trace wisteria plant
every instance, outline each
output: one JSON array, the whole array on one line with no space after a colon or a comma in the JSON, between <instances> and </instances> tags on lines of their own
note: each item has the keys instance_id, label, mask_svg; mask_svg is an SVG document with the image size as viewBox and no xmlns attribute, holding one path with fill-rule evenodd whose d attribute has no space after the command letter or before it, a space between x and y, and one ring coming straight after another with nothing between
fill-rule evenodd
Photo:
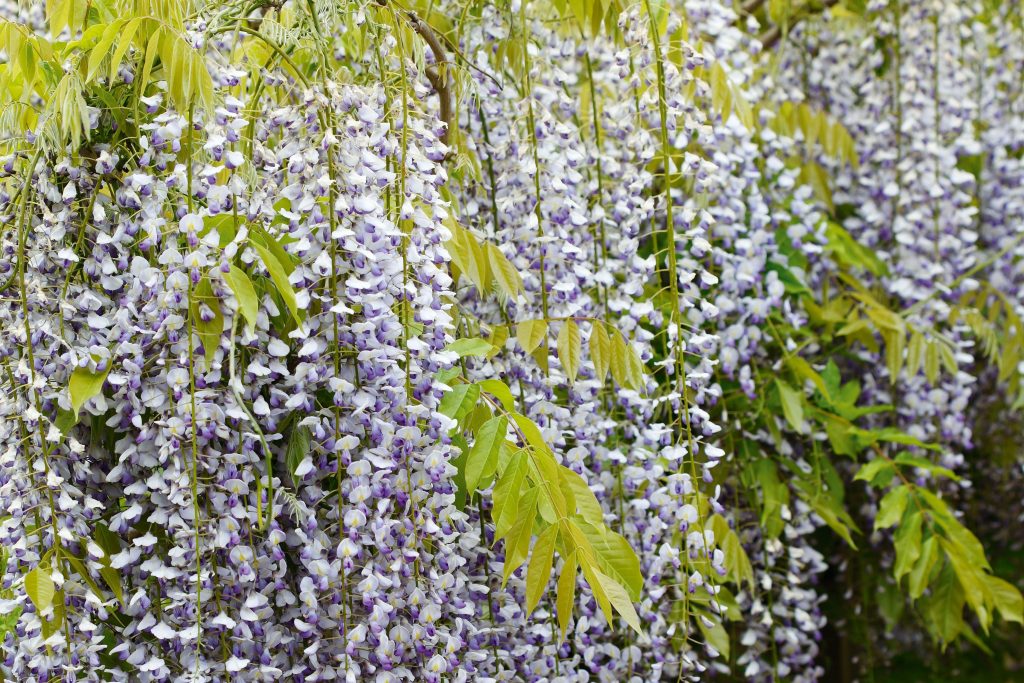
<instances>
[{"instance_id":1,"label":"wisteria plant","mask_svg":"<svg viewBox=\"0 0 1024 683\"><path fill-rule=\"evenodd\" d=\"M51 0L0 4L0 638L0 672L10 681L747 681L949 680L980 651L997 681L1024 673L1020 629L1024 624L1024 462L1019 451L1024 403L1024 27L1019 2L939 0L554 0Z\"/></svg>"}]
</instances>

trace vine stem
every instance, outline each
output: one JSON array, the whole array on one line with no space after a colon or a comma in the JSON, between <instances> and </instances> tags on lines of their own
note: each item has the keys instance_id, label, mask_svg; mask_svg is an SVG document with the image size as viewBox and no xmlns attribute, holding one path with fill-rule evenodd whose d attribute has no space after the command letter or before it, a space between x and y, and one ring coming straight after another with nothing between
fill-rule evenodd
<instances>
[{"instance_id":1,"label":"vine stem","mask_svg":"<svg viewBox=\"0 0 1024 683\"><path fill-rule=\"evenodd\" d=\"M671 301L671 326L675 326L675 337L672 341L673 365L676 384L682 403L685 433L690 474L696 497L698 523L703 551L710 564L711 554L707 546L705 516L701 509L701 495L698 489L700 479L697 473L695 443L692 430L689 399L687 393L686 372L684 356L685 347L680 346L683 339L683 329L680 318L680 294L678 286L678 267L671 178L672 150L668 129L667 87L665 69L658 31L658 23L650 0L643 0L647 15L657 77L664 192L666 207L666 256L668 272L668 283ZM684 637L688 639L689 629L688 587L683 591L684 603ZM715 594L716 612L721 615L721 608ZM684 537L683 542L685 548L687 542Z\"/></svg>"},{"instance_id":2,"label":"vine stem","mask_svg":"<svg viewBox=\"0 0 1024 683\"><path fill-rule=\"evenodd\" d=\"M198 313L194 298L194 286L190 272L188 280L187 298L188 312L188 350L190 409L191 420L190 429L191 452L190 483L193 504L196 581L196 636L197 640L196 651L195 674L198 679L200 670L202 647L202 582L200 512L198 485L198 433L196 419L197 413L195 375L195 317ZM188 114L187 167L187 205L190 213L194 210L193 187L194 117L194 107L190 107ZM213 349L205 349L205 354L213 354Z\"/></svg>"},{"instance_id":3,"label":"vine stem","mask_svg":"<svg viewBox=\"0 0 1024 683\"><path fill-rule=\"evenodd\" d=\"M401 76L401 96L402 118L401 155L395 211L397 220L395 221L402 235L402 293L401 302L404 320L402 322L402 335L405 363L405 372L406 414L409 415L408 407L414 402L411 376L411 350L409 344L409 330L408 321L411 314L411 303L408 298L408 289L410 280L408 259L409 243L409 235L402 226L402 214L405 202L408 149L409 109L408 95L409 91L408 75L406 70L404 41L399 33L397 43L399 54L399 69ZM413 471L406 454L406 463L407 491L413 512L412 523L414 536L418 547L420 546L420 532L418 520L420 513L413 486ZM417 583L421 580L420 558L418 552L413 564Z\"/></svg>"},{"instance_id":4,"label":"vine stem","mask_svg":"<svg viewBox=\"0 0 1024 683\"><path fill-rule=\"evenodd\" d=\"M953 289L967 279L984 269L992 265L1008 254L1012 250L1024 242L1024 231L1022 231L993 256L975 265L953 280L949 286L949 289ZM909 307L904 315L909 315L918 311L929 301L935 298L938 294L938 290L933 290L929 295Z\"/></svg>"},{"instance_id":5,"label":"vine stem","mask_svg":"<svg viewBox=\"0 0 1024 683\"><path fill-rule=\"evenodd\" d=\"M53 489L49 482L51 470L49 445L44 430L43 407L38 388L31 392L33 398L29 398L29 389L34 388L36 379L25 268L25 245L28 229L28 207L33 175L42 153L42 148L38 147L30 162L28 173L22 194L18 228L19 241L18 248L17 274L25 337L25 347L30 383L26 390L26 402L34 403L35 410L38 414L36 421L46 484L47 497L50 510L50 528L54 543L55 561L64 577L70 576L67 567L62 562L64 555L63 543L59 533ZM70 627L67 617L64 594L61 590L61 620L67 649L68 667L71 668L72 645ZM30 443L26 441L26 450L30 448Z\"/></svg>"},{"instance_id":6,"label":"vine stem","mask_svg":"<svg viewBox=\"0 0 1024 683\"><path fill-rule=\"evenodd\" d=\"M543 221L543 212L541 206L541 194L540 178L541 170L536 133L536 121L533 103L533 96L531 71L532 67L529 51L529 34L526 29L526 16L525 12L526 2L521 2L520 7L520 24L522 41L525 85L525 96L527 104L527 119L533 159L534 163L535 215L537 222L537 234L539 253L539 269L540 291L543 317L547 318L549 309L546 284L545 265L545 257ZM546 337L541 347L546 351L547 347Z\"/></svg>"}]
</instances>

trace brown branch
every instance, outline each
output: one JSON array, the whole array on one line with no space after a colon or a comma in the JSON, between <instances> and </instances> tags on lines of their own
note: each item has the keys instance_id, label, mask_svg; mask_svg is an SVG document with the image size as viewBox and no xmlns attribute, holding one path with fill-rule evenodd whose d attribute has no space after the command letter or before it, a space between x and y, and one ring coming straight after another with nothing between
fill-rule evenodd
<instances>
[{"instance_id":1,"label":"brown branch","mask_svg":"<svg viewBox=\"0 0 1024 683\"><path fill-rule=\"evenodd\" d=\"M435 64L426 68L426 76L437 93L440 104L440 118L445 124L445 129L440 138L441 142L447 144L448 136L452 126L452 98L449 73L450 66L445 51L436 35L429 25L418 17L415 12L408 10L407 15L415 31L421 36L431 49L435 60Z\"/></svg>"},{"instance_id":2,"label":"brown branch","mask_svg":"<svg viewBox=\"0 0 1024 683\"><path fill-rule=\"evenodd\" d=\"M742 18L753 14L758 11L763 4L765 0L749 0L739 7L739 17Z\"/></svg>"}]
</instances>

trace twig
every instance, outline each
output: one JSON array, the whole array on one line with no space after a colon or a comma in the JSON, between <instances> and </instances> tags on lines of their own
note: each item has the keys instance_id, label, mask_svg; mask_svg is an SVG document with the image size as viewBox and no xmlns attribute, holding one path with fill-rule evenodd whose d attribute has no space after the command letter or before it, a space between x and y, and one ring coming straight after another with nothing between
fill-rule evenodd
<instances>
[{"instance_id":1,"label":"twig","mask_svg":"<svg viewBox=\"0 0 1024 683\"><path fill-rule=\"evenodd\" d=\"M406 10L407 15L414 30L421 36L431 49L436 63L425 68L426 77L437 92L440 104L440 118L445 124L445 129L440 138L441 142L447 144L448 136L452 126L452 101L448 70L450 66L445 51L433 30L411 10Z\"/></svg>"},{"instance_id":2,"label":"twig","mask_svg":"<svg viewBox=\"0 0 1024 683\"><path fill-rule=\"evenodd\" d=\"M753 14L759 10L764 3L764 0L749 0L737 9L739 9L739 19Z\"/></svg>"}]
</instances>

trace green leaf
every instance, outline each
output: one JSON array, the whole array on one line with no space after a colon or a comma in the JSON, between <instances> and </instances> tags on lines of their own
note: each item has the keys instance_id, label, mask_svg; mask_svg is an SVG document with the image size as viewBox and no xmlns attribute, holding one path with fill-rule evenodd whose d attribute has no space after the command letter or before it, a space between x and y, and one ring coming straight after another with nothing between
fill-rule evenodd
<instances>
[{"instance_id":1,"label":"green leaf","mask_svg":"<svg viewBox=\"0 0 1024 683\"><path fill-rule=\"evenodd\" d=\"M163 25L157 25L157 27L149 37L145 53L141 76L138 81L138 91L141 93L145 91L150 82L150 78L164 30Z\"/></svg>"},{"instance_id":2,"label":"green leaf","mask_svg":"<svg viewBox=\"0 0 1024 683\"><path fill-rule=\"evenodd\" d=\"M574 320L570 318L564 321L557 339L557 347L559 359L570 383L574 382L578 373L581 356L581 336L578 326Z\"/></svg>"},{"instance_id":3,"label":"green leaf","mask_svg":"<svg viewBox=\"0 0 1024 683\"><path fill-rule=\"evenodd\" d=\"M596 378L598 381L603 383L608 374L611 361L611 341L603 323L595 321L589 341L590 356L595 368Z\"/></svg>"},{"instance_id":4,"label":"green leaf","mask_svg":"<svg viewBox=\"0 0 1024 683\"><path fill-rule=\"evenodd\" d=\"M907 349L906 369L909 376L915 376L922 366L925 340L919 330L914 330L911 334Z\"/></svg>"},{"instance_id":5,"label":"green leaf","mask_svg":"<svg viewBox=\"0 0 1024 683\"><path fill-rule=\"evenodd\" d=\"M513 395L509 387L504 381L497 379L485 379L477 383L483 391L490 393L498 399L504 409L510 412L514 410L514 400Z\"/></svg>"},{"instance_id":6,"label":"green leaf","mask_svg":"<svg viewBox=\"0 0 1024 683\"><path fill-rule=\"evenodd\" d=\"M459 384L443 395L439 408L439 412L453 419L460 421L468 415L477 404L481 389L478 384Z\"/></svg>"},{"instance_id":7,"label":"green leaf","mask_svg":"<svg viewBox=\"0 0 1024 683\"><path fill-rule=\"evenodd\" d=\"M828 242L828 247L835 259L842 265L863 269L877 276L888 274L888 269L884 262L879 258L875 251L858 243L851 234L836 223L829 221L826 227L826 235Z\"/></svg>"},{"instance_id":8,"label":"green leaf","mask_svg":"<svg viewBox=\"0 0 1024 683\"><path fill-rule=\"evenodd\" d=\"M755 586L752 566L746 553L743 549L738 536L730 527L728 521L722 516L718 514L713 514L708 521L713 532L717 544L725 555L725 564L728 571L728 576L738 585L745 580L749 581L751 588Z\"/></svg>"},{"instance_id":9,"label":"green leaf","mask_svg":"<svg viewBox=\"0 0 1024 683\"><path fill-rule=\"evenodd\" d=\"M842 537L852 549L858 548L852 539L851 528L857 530L847 512L826 496L819 496L804 499L830 528Z\"/></svg>"},{"instance_id":10,"label":"green leaf","mask_svg":"<svg viewBox=\"0 0 1024 683\"><path fill-rule=\"evenodd\" d=\"M779 281L783 284L785 291L791 294L808 295L812 293L803 282L799 280L794 273L783 265L774 262L770 262L766 264L765 270L769 272L777 272Z\"/></svg>"},{"instance_id":11,"label":"green leaf","mask_svg":"<svg viewBox=\"0 0 1024 683\"><path fill-rule=\"evenodd\" d=\"M923 469L935 475L945 477L957 481L961 478L952 471L944 467L938 465L922 457L916 456L906 452L902 452L895 457L894 462L903 465Z\"/></svg>"},{"instance_id":12,"label":"green leaf","mask_svg":"<svg viewBox=\"0 0 1024 683\"><path fill-rule=\"evenodd\" d=\"M971 565L985 569L992 570L984 552L984 549L979 540L950 513L942 501L929 491L922 488L918 488L920 495L936 512L934 518L941 528L948 540L956 545L960 552ZM941 505L943 512L939 511Z\"/></svg>"},{"instance_id":13,"label":"green leaf","mask_svg":"<svg viewBox=\"0 0 1024 683\"><path fill-rule=\"evenodd\" d=\"M288 272L285 265L266 247L254 241L250 243L256 250L283 300L296 322L302 324L302 313L298 307L294 289L289 280Z\"/></svg>"},{"instance_id":14,"label":"green leaf","mask_svg":"<svg viewBox=\"0 0 1024 683\"><path fill-rule=\"evenodd\" d=\"M87 568L80 558L66 551L60 554L71 566L92 592L95 596L101 600L105 600L105 597L97 584L89 573Z\"/></svg>"},{"instance_id":15,"label":"green leaf","mask_svg":"<svg viewBox=\"0 0 1024 683\"><path fill-rule=\"evenodd\" d=\"M465 476L467 488L470 495L477 490L482 482L487 482L494 474L497 468L499 451L506 438L508 419L503 416L492 418L483 424L478 431L466 463L466 472Z\"/></svg>"},{"instance_id":16,"label":"green leaf","mask_svg":"<svg viewBox=\"0 0 1024 683\"><path fill-rule=\"evenodd\" d=\"M296 471L304 458L311 454L311 432L307 427L299 425L293 428L290 435L286 451L286 465L289 473L292 477L293 482L297 489L302 477L296 477Z\"/></svg>"},{"instance_id":17,"label":"green leaf","mask_svg":"<svg viewBox=\"0 0 1024 683\"><path fill-rule=\"evenodd\" d=\"M728 633L720 620L711 618L712 626L707 626L704 621L704 615L699 614L696 619L697 624L704 636L706 642L710 645L728 661L730 654L730 643Z\"/></svg>"},{"instance_id":18,"label":"green leaf","mask_svg":"<svg viewBox=\"0 0 1024 683\"><path fill-rule=\"evenodd\" d=\"M940 539L940 544L946 554L947 560L952 567L963 591L967 602L978 617L984 631L988 631L992 616L987 607L990 597L987 591L984 571L972 564L955 544L945 539Z\"/></svg>"},{"instance_id":19,"label":"green leaf","mask_svg":"<svg viewBox=\"0 0 1024 683\"><path fill-rule=\"evenodd\" d=\"M810 380L823 395L828 396L828 389L823 377L816 372L806 360L799 356L791 355L786 358L786 362L798 377L805 380Z\"/></svg>"},{"instance_id":20,"label":"green leaf","mask_svg":"<svg viewBox=\"0 0 1024 683\"><path fill-rule=\"evenodd\" d=\"M908 595L915 600L922 596L929 582L932 570L939 558L939 546L938 537L931 536L922 544L920 555L909 575L908 582Z\"/></svg>"},{"instance_id":21,"label":"green leaf","mask_svg":"<svg viewBox=\"0 0 1024 683\"><path fill-rule=\"evenodd\" d=\"M841 384L841 378L839 370L834 360L830 359L827 364L821 375L826 388L823 393L829 400L834 402L839 396Z\"/></svg>"},{"instance_id":22,"label":"green leaf","mask_svg":"<svg viewBox=\"0 0 1024 683\"><path fill-rule=\"evenodd\" d=\"M203 344L205 366L209 368L212 364L215 352L220 342L224 329L224 320L219 301L214 292L209 276L205 274L192 292L191 320L194 329ZM204 305L214 314L210 320L203 320L202 309Z\"/></svg>"},{"instance_id":23,"label":"green leaf","mask_svg":"<svg viewBox=\"0 0 1024 683\"><path fill-rule=\"evenodd\" d=\"M526 449L533 473L531 477L541 488L542 492L539 508L543 518L550 523L560 520L568 514L566 498L561 486L560 467L550 449L542 449L534 447Z\"/></svg>"},{"instance_id":24,"label":"green leaf","mask_svg":"<svg viewBox=\"0 0 1024 683\"><path fill-rule=\"evenodd\" d=\"M762 505L760 521L765 533L771 538L777 538L784 528L785 524L781 514L783 506L788 505L790 499L789 490L780 480L776 466L772 461L767 458L763 458L754 462L752 470L757 486L762 495Z\"/></svg>"},{"instance_id":25,"label":"green leaf","mask_svg":"<svg viewBox=\"0 0 1024 683\"><path fill-rule=\"evenodd\" d=\"M639 618L625 588L614 579L594 568L593 573L596 577L607 599L627 624L642 636L643 632Z\"/></svg>"},{"instance_id":26,"label":"green leaf","mask_svg":"<svg viewBox=\"0 0 1024 683\"><path fill-rule=\"evenodd\" d=\"M502 351L505 347L505 343L509 337L509 327L506 325L497 325L492 328L487 336L487 341L492 345L492 349L486 358L492 358Z\"/></svg>"},{"instance_id":27,"label":"green leaf","mask_svg":"<svg viewBox=\"0 0 1024 683\"><path fill-rule=\"evenodd\" d=\"M464 230L464 240L469 257L467 275L477 288L481 295L486 294L489 289L491 281L490 268L486 252L477 237L468 230Z\"/></svg>"},{"instance_id":28,"label":"green leaf","mask_svg":"<svg viewBox=\"0 0 1024 683\"><path fill-rule=\"evenodd\" d=\"M861 466L854 478L855 481L860 480L874 486L884 485L890 481L895 473L895 467L892 461L885 458L879 457ZM884 480L879 483L875 483L880 474Z\"/></svg>"},{"instance_id":29,"label":"green leaf","mask_svg":"<svg viewBox=\"0 0 1024 683\"><path fill-rule=\"evenodd\" d=\"M452 480L455 490L455 505L460 510L464 510L468 501L469 495L465 480L465 463L467 459L470 448L464 437L460 434L453 434L451 437L453 445L460 450L459 455L454 458L449 462L457 469Z\"/></svg>"},{"instance_id":30,"label":"green leaf","mask_svg":"<svg viewBox=\"0 0 1024 683\"><path fill-rule=\"evenodd\" d=\"M870 435L874 442L880 441L894 443L899 443L907 445L912 445L931 450L937 451L942 450L938 445L924 442L917 438L906 434L897 428L882 428L884 429L865 431L864 433Z\"/></svg>"},{"instance_id":31,"label":"green leaf","mask_svg":"<svg viewBox=\"0 0 1024 683\"><path fill-rule=\"evenodd\" d=\"M459 365L455 365L449 368L440 370L435 373L435 378L441 383L451 386L453 380L460 376L462 373L462 369Z\"/></svg>"},{"instance_id":32,"label":"green leaf","mask_svg":"<svg viewBox=\"0 0 1024 683\"><path fill-rule=\"evenodd\" d=\"M525 352L531 353L539 347L546 336L547 330L547 324L545 320L528 320L518 323L516 334L519 342Z\"/></svg>"},{"instance_id":33,"label":"green leaf","mask_svg":"<svg viewBox=\"0 0 1024 683\"><path fill-rule=\"evenodd\" d=\"M447 346L445 350L457 353L461 357L477 356L486 357L493 349L493 345L486 341L477 337L467 338L457 339Z\"/></svg>"},{"instance_id":34,"label":"green leaf","mask_svg":"<svg viewBox=\"0 0 1024 683\"><path fill-rule=\"evenodd\" d=\"M124 597L122 584L120 575L117 570L109 566L102 566L99 571L102 578L114 594L118 601L124 604Z\"/></svg>"},{"instance_id":35,"label":"green leaf","mask_svg":"<svg viewBox=\"0 0 1024 683\"><path fill-rule=\"evenodd\" d=\"M924 365L926 378L931 385L935 384L938 378L939 370L939 353L938 342L934 340L929 340L926 344Z\"/></svg>"},{"instance_id":36,"label":"green leaf","mask_svg":"<svg viewBox=\"0 0 1024 683\"><path fill-rule=\"evenodd\" d=\"M231 289L238 303L238 309L247 322L250 333L254 331L257 323L259 302L255 289L249 276L237 266L231 265L228 273L224 273L224 278Z\"/></svg>"},{"instance_id":37,"label":"green leaf","mask_svg":"<svg viewBox=\"0 0 1024 683\"><path fill-rule=\"evenodd\" d=\"M200 234L203 238L212 230L216 230L218 235L218 246L223 249L236 238L238 226L236 216L232 213L221 213L211 216L204 217L203 222L203 229Z\"/></svg>"},{"instance_id":38,"label":"green leaf","mask_svg":"<svg viewBox=\"0 0 1024 683\"><path fill-rule=\"evenodd\" d=\"M557 536L558 526L553 524L547 527L538 537L535 543L527 572L526 589L526 615L531 614L539 602L548 583L552 569L554 548Z\"/></svg>"},{"instance_id":39,"label":"green leaf","mask_svg":"<svg viewBox=\"0 0 1024 683\"><path fill-rule=\"evenodd\" d=\"M885 496L880 503L874 526L876 530L889 528L895 524L901 519L909 501L910 495L909 489L904 486L899 486L889 491Z\"/></svg>"},{"instance_id":40,"label":"green leaf","mask_svg":"<svg viewBox=\"0 0 1024 683\"><path fill-rule=\"evenodd\" d=\"M959 634L963 625L963 608L965 597L951 566L947 563L940 572L939 577L933 586L929 597L923 602L922 611L930 631L945 644L952 642Z\"/></svg>"},{"instance_id":41,"label":"green leaf","mask_svg":"<svg viewBox=\"0 0 1024 683\"><path fill-rule=\"evenodd\" d=\"M48 570L38 567L27 573L24 578L24 585L26 593L32 601L38 612L43 612L52 606L55 593L55 585Z\"/></svg>"},{"instance_id":42,"label":"green leaf","mask_svg":"<svg viewBox=\"0 0 1024 683\"><path fill-rule=\"evenodd\" d=\"M540 429L533 420L517 412L513 412L511 416L522 434L526 444L532 446L536 449L551 454L551 449L544 440Z\"/></svg>"},{"instance_id":43,"label":"green leaf","mask_svg":"<svg viewBox=\"0 0 1024 683\"><path fill-rule=\"evenodd\" d=\"M100 394L107 376L112 365L112 359L106 359L106 369L98 372L89 370L85 368L77 368L72 372L69 383L70 396L74 415L76 420L82 407L91 399Z\"/></svg>"},{"instance_id":44,"label":"green leaf","mask_svg":"<svg viewBox=\"0 0 1024 683\"><path fill-rule=\"evenodd\" d=\"M803 413L803 395L781 379L776 378L775 382L782 407L783 413L788 423L797 431L802 433L805 428Z\"/></svg>"},{"instance_id":45,"label":"green leaf","mask_svg":"<svg viewBox=\"0 0 1024 683\"><path fill-rule=\"evenodd\" d=\"M894 543L896 554L894 566L894 576L897 583L906 575L912 571L922 552L922 529L923 517L918 511L911 511L904 519L897 529L894 536Z\"/></svg>"}]
</instances>

